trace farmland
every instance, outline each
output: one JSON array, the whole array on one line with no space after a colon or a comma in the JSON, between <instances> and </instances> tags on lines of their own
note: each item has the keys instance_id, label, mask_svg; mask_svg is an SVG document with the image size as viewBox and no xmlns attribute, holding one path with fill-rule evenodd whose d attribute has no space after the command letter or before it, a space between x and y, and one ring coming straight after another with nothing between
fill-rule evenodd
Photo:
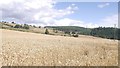
<instances>
[{"instance_id":1,"label":"farmland","mask_svg":"<svg viewBox=\"0 0 120 68\"><path fill-rule=\"evenodd\" d=\"M0 29L0 32L2 32L2 56L3 62L2 60L2 65L7 66L5 65L22 66L60 66L65 66L63 65L70 66L117 66L118 64L118 41L116 41L108 39L99 38L90 36L80 35L78 38L72 37L57 36L51 35L40 34L25 32L16 31L3 29Z\"/></svg>"}]
</instances>

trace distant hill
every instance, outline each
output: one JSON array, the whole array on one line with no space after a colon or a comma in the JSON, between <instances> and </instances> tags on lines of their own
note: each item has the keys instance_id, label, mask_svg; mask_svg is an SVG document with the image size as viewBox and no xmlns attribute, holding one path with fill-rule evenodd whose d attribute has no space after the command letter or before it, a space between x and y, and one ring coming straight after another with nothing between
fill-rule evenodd
<instances>
[{"instance_id":1,"label":"distant hill","mask_svg":"<svg viewBox=\"0 0 120 68\"><path fill-rule=\"evenodd\" d=\"M64 33L68 33L69 35L70 32L74 32L72 33L77 32L79 34L87 35L91 35L92 36L104 38L111 39L116 39L120 40L120 29L111 27L104 27L92 28L94 29L90 28L86 28L77 26L46 26L46 28L54 28L52 29L63 31Z\"/></svg>"},{"instance_id":2,"label":"distant hill","mask_svg":"<svg viewBox=\"0 0 120 68\"><path fill-rule=\"evenodd\" d=\"M63 32L67 33L74 32L72 33L77 32L78 34L89 35L90 35L91 29L92 28L87 28L76 26L46 26L46 28L52 28L56 30L65 31Z\"/></svg>"},{"instance_id":3,"label":"distant hill","mask_svg":"<svg viewBox=\"0 0 120 68\"><path fill-rule=\"evenodd\" d=\"M66 36L70 36L71 32L73 34L78 33L76 34L88 35L98 37L110 39L116 39L120 40L120 29L111 27L105 27L91 28L87 28L76 26L46 26L43 28L39 26L40 27L37 27L33 25L34 26L27 24L19 24L6 22L0 22L0 28L5 29L15 30L19 31L28 32L40 33L45 34L45 29L47 28L49 32L50 35L55 35ZM24 28L24 25L26 25L26 26L30 28L28 29ZM16 27L17 25L17 29Z\"/></svg>"}]
</instances>

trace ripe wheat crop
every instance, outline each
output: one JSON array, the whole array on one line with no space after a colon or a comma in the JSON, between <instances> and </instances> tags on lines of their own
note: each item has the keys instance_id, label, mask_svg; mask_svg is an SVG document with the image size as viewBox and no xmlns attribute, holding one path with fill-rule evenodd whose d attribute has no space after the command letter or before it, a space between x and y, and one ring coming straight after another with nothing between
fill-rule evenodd
<instances>
[{"instance_id":1,"label":"ripe wheat crop","mask_svg":"<svg viewBox=\"0 0 120 68\"><path fill-rule=\"evenodd\" d=\"M2 55L1 53L2 59L2 65L23 66L61 66L107 66L105 65L109 66L118 65L118 41L111 40L88 36L81 35L77 38L71 37L57 36L41 34L31 33L15 31L10 30L6 30L0 29L1 32L2 30Z\"/></svg>"}]
</instances>

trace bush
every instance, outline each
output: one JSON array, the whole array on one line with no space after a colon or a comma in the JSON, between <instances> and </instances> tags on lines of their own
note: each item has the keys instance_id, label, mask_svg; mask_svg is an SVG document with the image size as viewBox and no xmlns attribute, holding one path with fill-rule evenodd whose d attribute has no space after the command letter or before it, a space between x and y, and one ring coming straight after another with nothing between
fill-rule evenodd
<instances>
[{"instance_id":1,"label":"bush","mask_svg":"<svg viewBox=\"0 0 120 68\"><path fill-rule=\"evenodd\" d=\"M66 36L65 34L64 36Z\"/></svg>"},{"instance_id":2,"label":"bush","mask_svg":"<svg viewBox=\"0 0 120 68\"><path fill-rule=\"evenodd\" d=\"M13 27L16 28L22 28L22 26L18 24L17 24Z\"/></svg>"},{"instance_id":3,"label":"bush","mask_svg":"<svg viewBox=\"0 0 120 68\"><path fill-rule=\"evenodd\" d=\"M29 25L25 24L24 24L23 28L25 29L29 29Z\"/></svg>"},{"instance_id":4,"label":"bush","mask_svg":"<svg viewBox=\"0 0 120 68\"><path fill-rule=\"evenodd\" d=\"M13 24L15 24L15 22L10 22Z\"/></svg>"},{"instance_id":5,"label":"bush","mask_svg":"<svg viewBox=\"0 0 120 68\"><path fill-rule=\"evenodd\" d=\"M41 26L38 27L41 28Z\"/></svg>"},{"instance_id":6,"label":"bush","mask_svg":"<svg viewBox=\"0 0 120 68\"><path fill-rule=\"evenodd\" d=\"M55 33L58 33L57 29L56 31L55 29Z\"/></svg>"},{"instance_id":7,"label":"bush","mask_svg":"<svg viewBox=\"0 0 120 68\"><path fill-rule=\"evenodd\" d=\"M78 37L80 35L76 34L73 34L73 37Z\"/></svg>"},{"instance_id":8,"label":"bush","mask_svg":"<svg viewBox=\"0 0 120 68\"><path fill-rule=\"evenodd\" d=\"M49 34L49 32L47 28L45 31L45 34Z\"/></svg>"},{"instance_id":9,"label":"bush","mask_svg":"<svg viewBox=\"0 0 120 68\"><path fill-rule=\"evenodd\" d=\"M35 27L37 26L33 25L34 28L37 28Z\"/></svg>"}]
</instances>

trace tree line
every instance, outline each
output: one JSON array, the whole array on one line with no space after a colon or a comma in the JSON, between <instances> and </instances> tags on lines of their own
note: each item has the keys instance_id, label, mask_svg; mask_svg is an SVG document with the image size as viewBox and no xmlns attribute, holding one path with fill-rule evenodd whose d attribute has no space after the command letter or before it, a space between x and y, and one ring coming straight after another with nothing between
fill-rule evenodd
<instances>
[{"instance_id":1,"label":"tree line","mask_svg":"<svg viewBox=\"0 0 120 68\"><path fill-rule=\"evenodd\" d=\"M111 27L98 27L100 28L95 28L91 30L90 35L94 36L99 37L110 39L116 39L120 40L120 29Z\"/></svg>"},{"instance_id":2,"label":"tree line","mask_svg":"<svg viewBox=\"0 0 120 68\"><path fill-rule=\"evenodd\" d=\"M58 30L62 31L66 34L71 34L69 33L75 34L77 31L78 34L87 35L98 37L110 39L116 39L120 40L120 29L111 27L105 27L91 28L87 28L75 26L45 26L48 28L53 28L54 30Z\"/></svg>"},{"instance_id":3,"label":"tree line","mask_svg":"<svg viewBox=\"0 0 120 68\"><path fill-rule=\"evenodd\" d=\"M14 27L14 28L18 28L29 29L29 25L25 24L23 26L18 24L17 23Z\"/></svg>"}]
</instances>

